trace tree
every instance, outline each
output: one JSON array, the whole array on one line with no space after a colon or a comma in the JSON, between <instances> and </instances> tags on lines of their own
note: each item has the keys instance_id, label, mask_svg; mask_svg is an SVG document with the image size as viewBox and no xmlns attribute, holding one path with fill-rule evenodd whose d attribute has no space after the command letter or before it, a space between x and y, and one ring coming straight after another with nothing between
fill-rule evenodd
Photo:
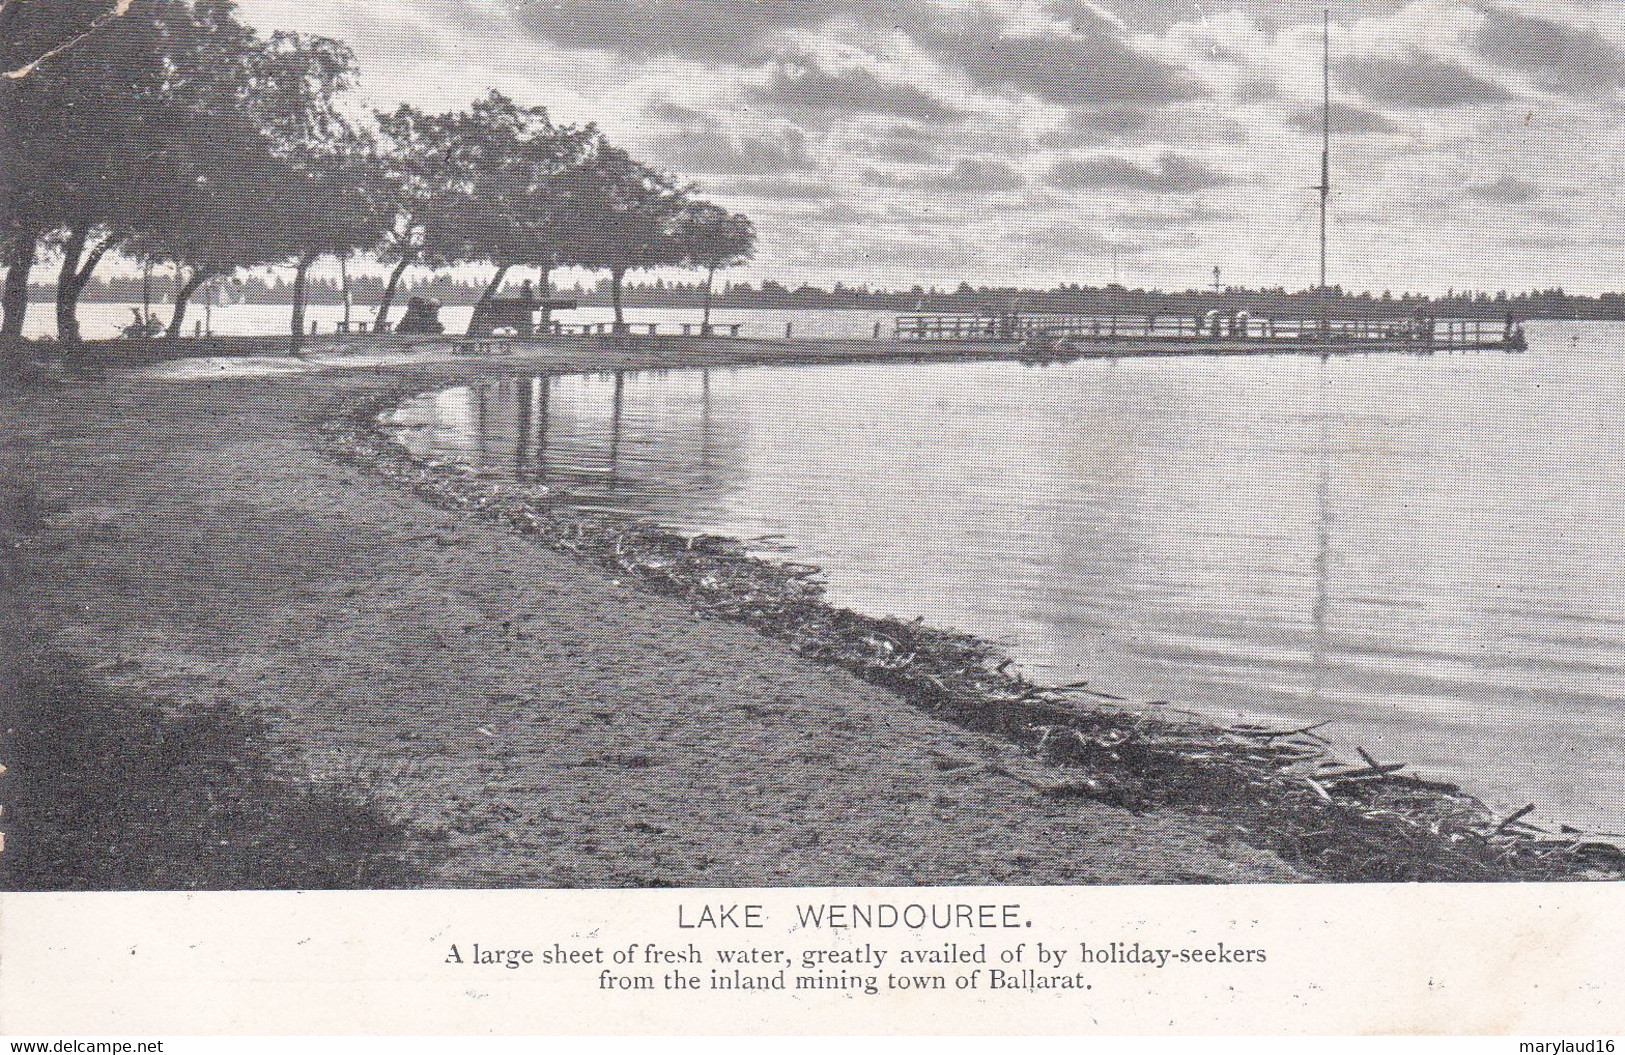
<instances>
[{"instance_id":1,"label":"tree","mask_svg":"<svg viewBox=\"0 0 1625 1055\"><path fill-rule=\"evenodd\" d=\"M439 265L452 263L461 256L463 222L470 214L470 187L459 177L458 160L457 115L427 113L404 104L391 113L376 113L380 174L378 207L389 214L388 223L377 252L381 260L392 265L375 318L375 331L387 330L390 311L403 277L409 267L420 264Z\"/></svg>"},{"instance_id":2,"label":"tree","mask_svg":"<svg viewBox=\"0 0 1625 1055\"><path fill-rule=\"evenodd\" d=\"M129 252L142 260L172 262L180 280L169 334L180 336L190 299L206 282L246 267L291 261L296 268L296 291L302 294L309 269L320 256L372 245L377 239L376 170L367 138L344 117L339 100L354 78L354 61L346 46L325 38L278 32L266 39L235 21L232 6L224 0L201 0L192 7L203 27L194 76L182 80L175 91L186 118L172 124L168 162L173 170L174 196L130 239ZM296 296L291 327L303 333L303 297Z\"/></svg>"},{"instance_id":3,"label":"tree","mask_svg":"<svg viewBox=\"0 0 1625 1055\"><path fill-rule=\"evenodd\" d=\"M57 174L46 150L57 138L51 125L62 118L56 95L66 82L57 74L68 51L90 39L109 17L112 4L87 0L39 0L25 5L14 1L0 4L0 135L0 235L6 271L0 339L20 337L28 304L28 283L42 240L59 226L54 211ZM116 5L120 15L126 5Z\"/></svg>"},{"instance_id":4,"label":"tree","mask_svg":"<svg viewBox=\"0 0 1625 1055\"><path fill-rule=\"evenodd\" d=\"M26 9L35 19L65 16L69 21L46 31L46 37L73 41L70 48L54 47L3 91L11 161L3 181L13 266L8 277L18 287L15 311L7 311L7 332L19 333L26 304L26 274L41 244L51 245L61 256L56 302L59 337L78 340L77 301L100 261L155 225L161 225L185 208L197 185L222 166L236 163L229 153L241 142L229 126L255 89L246 75L257 43L226 0L144 0L138 5L50 0L3 8L5 16ZM26 18L16 28L27 37ZM41 47L38 32L30 48Z\"/></svg>"},{"instance_id":5,"label":"tree","mask_svg":"<svg viewBox=\"0 0 1625 1055\"><path fill-rule=\"evenodd\" d=\"M384 286L374 321L374 332L387 332L389 328L389 316L403 278L408 268L424 262L425 245L425 227L417 221L415 215L402 206L401 198L397 195L394 200L395 208L393 219L377 252L380 261L392 265L390 274Z\"/></svg>"},{"instance_id":6,"label":"tree","mask_svg":"<svg viewBox=\"0 0 1625 1055\"><path fill-rule=\"evenodd\" d=\"M386 311L402 272L414 262L491 264L495 268L475 307L469 330L473 333L488 317L487 308L512 268L531 265L540 269L545 290L549 271L564 262L579 225L581 178L602 141L594 126L555 125L545 108L523 106L495 90L464 110L432 115L406 105L378 117L383 165L394 192L394 220L384 248L394 267L382 311Z\"/></svg>"},{"instance_id":7,"label":"tree","mask_svg":"<svg viewBox=\"0 0 1625 1055\"><path fill-rule=\"evenodd\" d=\"M39 170L35 186L42 197L39 214L56 230L48 240L61 257L55 300L58 338L70 343L79 341L78 301L99 262L169 202L171 169L164 148L167 127L177 116L167 94L177 69L188 63L189 29L184 5L158 5L86 37L79 46L46 62L33 73L42 89L30 114L30 153Z\"/></svg>"},{"instance_id":8,"label":"tree","mask_svg":"<svg viewBox=\"0 0 1625 1055\"><path fill-rule=\"evenodd\" d=\"M67 52L89 40L103 27L128 13L133 0L101 0L92 12L83 12L84 5L68 5L79 10L70 11L84 20L55 24L55 33L29 41L16 41L0 55L0 80L19 81L31 75L43 64ZM0 15L5 15L8 5L15 16L22 0L0 0ZM9 35L5 40L14 42Z\"/></svg>"},{"instance_id":9,"label":"tree","mask_svg":"<svg viewBox=\"0 0 1625 1055\"><path fill-rule=\"evenodd\" d=\"M389 223L376 194L376 173L365 147L350 137L342 137L287 164L276 208L284 220L274 239L295 267L290 332L296 349L304 333L309 270L318 260L327 255L347 256L358 249L374 246Z\"/></svg>"},{"instance_id":10,"label":"tree","mask_svg":"<svg viewBox=\"0 0 1625 1055\"><path fill-rule=\"evenodd\" d=\"M567 261L570 246L579 239L586 207L583 199L593 191L594 162L605 145L595 126L554 125L545 108L521 106L495 90L475 103L455 126L460 184L467 189L462 256L495 264L496 271L477 302L469 331L475 332L508 271L517 266L534 266L541 272L544 296L552 269Z\"/></svg>"},{"instance_id":11,"label":"tree","mask_svg":"<svg viewBox=\"0 0 1625 1055\"><path fill-rule=\"evenodd\" d=\"M669 177L630 157L625 151L603 144L590 166L591 193L583 199L582 238L576 245L573 262L610 273L615 332L625 332L621 291L626 273L635 270L685 263L684 246L677 233L688 197Z\"/></svg>"},{"instance_id":12,"label":"tree","mask_svg":"<svg viewBox=\"0 0 1625 1055\"><path fill-rule=\"evenodd\" d=\"M710 315L715 273L718 269L745 262L753 256L756 235L754 226L748 217L728 211L710 202L694 201L688 203L679 217L677 235L684 256L688 262L706 269L707 273L703 293L702 334L710 334Z\"/></svg>"},{"instance_id":13,"label":"tree","mask_svg":"<svg viewBox=\"0 0 1625 1055\"><path fill-rule=\"evenodd\" d=\"M173 311L167 332L172 337L181 336L192 296L209 280L229 275L240 269L270 262L276 250L267 244L267 233L278 218L265 199L274 161L261 137L251 134L233 138L242 149L222 151L222 162L209 173L195 172L183 207L166 214L159 222L132 237L126 252L147 263L170 263L178 276Z\"/></svg>"},{"instance_id":14,"label":"tree","mask_svg":"<svg viewBox=\"0 0 1625 1055\"><path fill-rule=\"evenodd\" d=\"M350 121L343 108L343 96L353 85L356 73L353 54L346 45L328 38L276 31L255 55L255 114L271 143L273 178L264 190L270 200L265 203L276 222L266 229L267 247L295 267L290 333L295 350L304 336L308 271L320 258L374 247L394 222L393 209L382 190L385 180L373 137Z\"/></svg>"}]
</instances>

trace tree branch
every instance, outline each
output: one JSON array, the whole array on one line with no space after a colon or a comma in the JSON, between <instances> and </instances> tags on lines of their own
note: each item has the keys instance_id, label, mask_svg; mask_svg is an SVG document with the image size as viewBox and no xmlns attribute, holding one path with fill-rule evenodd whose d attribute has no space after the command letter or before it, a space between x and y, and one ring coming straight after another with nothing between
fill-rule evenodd
<instances>
[{"instance_id":1,"label":"tree branch","mask_svg":"<svg viewBox=\"0 0 1625 1055\"><path fill-rule=\"evenodd\" d=\"M99 244L92 248L90 252L85 258L74 279L77 288L82 289L88 282L96 267L106 254L123 240L110 235Z\"/></svg>"},{"instance_id":2,"label":"tree branch","mask_svg":"<svg viewBox=\"0 0 1625 1055\"><path fill-rule=\"evenodd\" d=\"M55 46L25 65L12 70L0 73L0 79L19 80L29 75L43 63L69 50L87 39L112 20L126 14L133 0L113 0L113 7L96 17L84 31ZM5 0L0 0L0 13L4 10Z\"/></svg>"}]
</instances>

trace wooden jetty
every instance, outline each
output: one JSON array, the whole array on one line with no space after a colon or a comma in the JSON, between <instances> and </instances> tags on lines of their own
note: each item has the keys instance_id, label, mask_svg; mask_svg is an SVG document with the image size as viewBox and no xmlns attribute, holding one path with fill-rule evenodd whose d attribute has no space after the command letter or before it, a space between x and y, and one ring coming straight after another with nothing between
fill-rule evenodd
<instances>
[{"instance_id":1,"label":"wooden jetty","mask_svg":"<svg viewBox=\"0 0 1625 1055\"><path fill-rule=\"evenodd\" d=\"M913 342L1005 341L1035 345L1070 345L1081 354L1116 354L1138 351L1193 352L1214 351L1301 352L1328 353L1392 351L1426 352L1524 350L1526 344L1522 327L1510 319L1500 323L1484 319L1415 317L1407 318L1293 319L1254 317L1243 311L1231 313L1212 311L1200 316L991 312L977 313L909 314L896 316L894 331L897 340Z\"/></svg>"}]
</instances>

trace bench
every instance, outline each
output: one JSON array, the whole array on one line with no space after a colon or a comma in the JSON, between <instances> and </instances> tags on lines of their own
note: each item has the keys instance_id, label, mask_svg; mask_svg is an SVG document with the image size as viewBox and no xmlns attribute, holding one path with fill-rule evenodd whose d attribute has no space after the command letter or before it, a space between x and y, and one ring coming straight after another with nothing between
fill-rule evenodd
<instances>
[{"instance_id":1,"label":"bench","mask_svg":"<svg viewBox=\"0 0 1625 1055\"><path fill-rule=\"evenodd\" d=\"M452 349L455 354L509 354L512 350L511 342L504 340L478 339L469 340L465 339L453 342Z\"/></svg>"},{"instance_id":2,"label":"bench","mask_svg":"<svg viewBox=\"0 0 1625 1055\"><path fill-rule=\"evenodd\" d=\"M539 312L544 314L544 332L546 328L546 316L554 310L574 310L577 306L576 300L558 299L537 299L532 296L499 297L476 307L475 314L470 324L470 331L477 334L491 335L496 330L510 329L520 336L531 336L538 330L535 316Z\"/></svg>"}]
</instances>

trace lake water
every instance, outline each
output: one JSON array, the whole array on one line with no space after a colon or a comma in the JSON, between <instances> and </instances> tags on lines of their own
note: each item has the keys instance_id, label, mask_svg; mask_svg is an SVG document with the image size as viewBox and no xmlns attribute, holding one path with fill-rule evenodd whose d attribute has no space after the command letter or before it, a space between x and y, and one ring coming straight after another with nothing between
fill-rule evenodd
<instances>
[{"instance_id":1,"label":"lake water","mask_svg":"<svg viewBox=\"0 0 1625 1055\"><path fill-rule=\"evenodd\" d=\"M871 338L875 322L881 324L883 333L889 336L897 313L848 310L717 309L712 310L713 324L739 323L742 337L783 337L788 322L795 337L839 339ZM192 305L183 329L189 335L206 325L210 332L225 336L276 336L288 333L291 309L288 305L243 304L207 309L201 303ZM116 338L133 319L136 304L81 303L79 314L82 336L88 339ZM654 322L674 331L680 323L700 323L701 309L659 308L629 308L623 317L632 324ZM32 302L24 320L24 336L35 338L55 334L54 304ZM319 335L332 334L344 314L341 305L312 305L307 308L307 324L314 321ZM554 313L555 320L570 325L613 321L613 310L607 307L588 307ZM472 307L444 307L438 315L449 333L464 333L472 315ZM357 308L351 312L352 322L369 324L375 313L371 308ZM172 307L165 305L155 309L161 321L168 323ZM397 323L405 309L404 296L390 315Z\"/></svg>"},{"instance_id":2,"label":"lake water","mask_svg":"<svg viewBox=\"0 0 1625 1055\"><path fill-rule=\"evenodd\" d=\"M1534 325L1528 355L1164 358L1097 360L1039 368L1005 364L760 368L534 379L437 393L408 404L396 418L411 449L566 490L587 505L640 513L681 530L783 538L773 546L826 569L833 601L859 609L959 627L1003 642L1032 676L1053 682L1081 681L1140 703L1165 700L1215 716L1296 724L1333 719L1326 731L1349 753L1356 745L1429 776L1455 779L1503 809L1538 801L1540 818L1625 831L1625 326Z\"/></svg>"}]
</instances>

